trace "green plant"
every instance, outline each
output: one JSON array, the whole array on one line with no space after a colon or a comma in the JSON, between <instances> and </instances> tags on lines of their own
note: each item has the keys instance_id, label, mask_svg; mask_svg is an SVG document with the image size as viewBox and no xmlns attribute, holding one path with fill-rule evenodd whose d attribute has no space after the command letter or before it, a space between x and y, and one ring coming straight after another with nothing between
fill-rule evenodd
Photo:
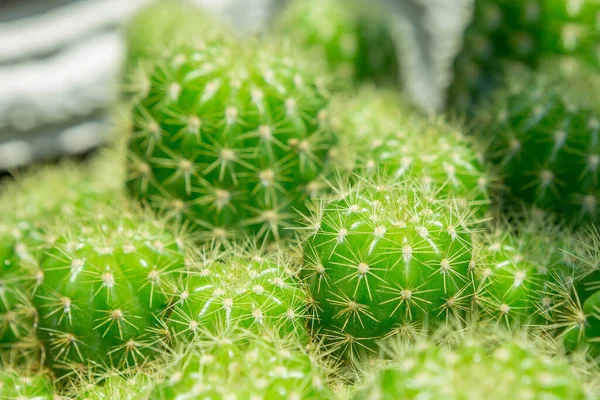
<instances>
[{"instance_id":1,"label":"green plant","mask_svg":"<svg viewBox=\"0 0 600 400\"><path fill-rule=\"evenodd\" d=\"M282 339L275 335L258 336L239 333L233 336L226 335L213 337L208 341L201 342L197 349L188 348L173 357L164 382L158 385L151 395L149 399L199 398L214 399L231 398L292 399L330 399L334 397L327 385L325 373L315 357L306 353L295 340Z\"/></svg>"},{"instance_id":2,"label":"green plant","mask_svg":"<svg viewBox=\"0 0 600 400\"><path fill-rule=\"evenodd\" d=\"M401 398L446 399L562 399L588 399L583 379L560 353L546 354L533 342L520 338L511 338L498 341L485 337L464 339L456 346L441 346L431 341L422 341L416 344L403 342L397 343L390 350L391 362L383 364L376 373L372 374L354 396L355 399L375 399L388 400Z\"/></svg>"},{"instance_id":3,"label":"green plant","mask_svg":"<svg viewBox=\"0 0 600 400\"><path fill-rule=\"evenodd\" d=\"M337 100L333 101L329 112L331 128L340 136L339 153L334 164L338 170L350 170L362 177L375 177L379 175L385 175L398 180L420 180L436 189L440 197L451 195L464 200L477 209L478 213L483 214L487 208L489 200L488 188L492 180L490 174L482 164L472 143L456 129L439 120L428 120L412 111L396 93L366 87L353 97L345 96L338 96Z\"/></svg>"},{"instance_id":4,"label":"green plant","mask_svg":"<svg viewBox=\"0 0 600 400\"><path fill-rule=\"evenodd\" d=\"M325 163L334 138L324 122L324 109L327 104L326 82L320 72L296 57L293 51L277 45L272 48L264 43L260 49L251 44L231 46L213 46L182 53L168 60L153 71L151 91L134 106L134 131L130 138L129 189L137 197L176 221L200 232L201 239L224 241L243 232L254 232L260 235L278 239L297 217L298 211L304 209L304 199L318 189L317 179Z\"/></svg>"},{"instance_id":5,"label":"green plant","mask_svg":"<svg viewBox=\"0 0 600 400\"><path fill-rule=\"evenodd\" d=\"M147 398L153 387L151 376L141 373L124 375L114 372L83 384L75 387L73 391L73 399L78 400L107 400L111 399L128 400Z\"/></svg>"},{"instance_id":6,"label":"green plant","mask_svg":"<svg viewBox=\"0 0 600 400\"><path fill-rule=\"evenodd\" d=\"M522 202L560 214L574 224L597 220L599 203L598 176L600 161L600 149L597 138L600 130L600 120L595 108L600 104L596 88L600 86L600 81L591 74L581 73L549 72L537 74L524 70L513 69L506 88L495 95L492 103L477 114L477 132L482 140L489 142L486 152L487 159L497 166L499 173L508 189L507 205Z\"/></svg>"},{"instance_id":7,"label":"green plant","mask_svg":"<svg viewBox=\"0 0 600 400\"><path fill-rule=\"evenodd\" d=\"M292 335L307 340L306 328L307 316L305 292L296 278L297 268L282 251L268 251L248 242L243 245L227 247L225 251L204 251L194 261L190 262L187 269L178 280L175 292L169 324L176 335L188 340L210 336L222 331L231 333L241 330L256 332L277 328L282 336Z\"/></svg>"},{"instance_id":8,"label":"green plant","mask_svg":"<svg viewBox=\"0 0 600 400\"><path fill-rule=\"evenodd\" d=\"M32 373L18 369L3 367L0 371L0 399L30 400L56 400L60 399L55 393L49 377L40 373Z\"/></svg>"},{"instance_id":9,"label":"green plant","mask_svg":"<svg viewBox=\"0 0 600 400\"><path fill-rule=\"evenodd\" d=\"M167 310L172 275L184 265L183 248L186 242L147 215L140 215L135 212L128 213L121 207L80 217L63 230L53 243L43 248L39 263L43 275L32 300L39 313L38 334L47 352L49 365L59 372L64 368L122 368L140 365L157 352L168 338L164 325L164 314Z\"/></svg>"},{"instance_id":10,"label":"green plant","mask_svg":"<svg viewBox=\"0 0 600 400\"><path fill-rule=\"evenodd\" d=\"M433 192L413 182L395 183L380 183L362 182L349 189L339 189L339 199L324 203L314 214L307 227L312 232L304 244L304 265L303 273L312 297L310 301L315 314L313 328L322 335L325 344L351 356L369 350L373 351L378 340L414 327L431 328L451 320L464 318L470 307L474 288L470 265L472 260L471 214L468 208L460 207L451 199L442 199Z\"/></svg>"},{"instance_id":11,"label":"green plant","mask_svg":"<svg viewBox=\"0 0 600 400\"><path fill-rule=\"evenodd\" d=\"M360 81L373 81L381 83L390 83L399 80L400 68L396 52L397 46L381 5L377 4L366 5L354 0L345 1L335 0L295 0L290 3L276 21L275 32L289 37L292 41L318 57L324 59L332 70L342 78Z\"/></svg>"}]
</instances>

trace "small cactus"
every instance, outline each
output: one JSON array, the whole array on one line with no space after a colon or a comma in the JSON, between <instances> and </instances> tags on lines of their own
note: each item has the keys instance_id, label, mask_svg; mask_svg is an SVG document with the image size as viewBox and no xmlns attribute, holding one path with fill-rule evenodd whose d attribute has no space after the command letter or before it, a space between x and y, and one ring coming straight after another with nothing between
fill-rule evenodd
<instances>
[{"instance_id":1,"label":"small cactus","mask_svg":"<svg viewBox=\"0 0 600 400\"><path fill-rule=\"evenodd\" d=\"M340 199L324 204L317 212L307 228L315 230L304 242L305 264L303 274L312 296L311 305L315 313L313 328L323 336L325 344L351 356L374 348L376 341L415 326L428 328L464 318L470 306L474 289L470 266L472 259L471 222L470 213L450 199L442 200L414 182L378 184L362 183L350 189L342 189Z\"/></svg>"},{"instance_id":2,"label":"small cactus","mask_svg":"<svg viewBox=\"0 0 600 400\"><path fill-rule=\"evenodd\" d=\"M186 339L201 338L223 331L232 333L241 330L257 332L277 328L282 336L293 335L302 339L307 339L306 328L307 318L305 293L296 278L296 268L281 251L267 251L249 243L243 246L231 246L225 251L216 251L202 252L196 260L189 263L188 268L178 280L169 323L176 335Z\"/></svg>"},{"instance_id":3,"label":"small cactus","mask_svg":"<svg viewBox=\"0 0 600 400\"><path fill-rule=\"evenodd\" d=\"M232 336L219 336L210 341L202 342L197 350L190 348L174 356L164 382L158 385L151 395L149 399L204 398L209 399L233 398L248 399L252 398L271 399L330 399L335 398L327 385L325 373L313 356L306 354L296 342L279 338L271 335L263 336L241 335Z\"/></svg>"},{"instance_id":4,"label":"small cactus","mask_svg":"<svg viewBox=\"0 0 600 400\"><path fill-rule=\"evenodd\" d=\"M388 84L399 81L400 68L396 53L397 45L391 32L381 5L372 3L367 6L356 0L296 0L291 2L279 17L275 29L276 33L289 37L294 42L326 61L331 70L343 78L358 81L369 81Z\"/></svg>"},{"instance_id":5,"label":"small cactus","mask_svg":"<svg viewBox=\"0 0 600 400\"><path fill-rule=\"evenodd\" d=\"M598 220L600 201L599 194L600 148L598 144L598 136L600 132L600 118L596 109L599 100L596 87L600 87L600 81L589 74L545 73L535 75L528 71L514 69L506 89L498 91L491 105L481 110L476 118L479 137L489 143L486 152L487 159L497 166L499 173L508 189L507 204L523 201L530 205L560 214L574 224Z\"/></svg>"},{"instance_id":6,"label":"small cactus","mask_svg":"<svg viewBox=\"0 0 600 400\"><path fill-rule=\"evenodd\" d=\"M349 99L344 96L339 96L337 101L333 101L329 113L331 127L340 136L339 151L336 162L347 164L337 168L355 170L359 176L367 177L381 175L386 175L399 180L418 179L437 189L440 196L452 195L468 202L482 214L486 211L489 200L488 188L491 181L490 174L479 160L477 153L469 140L456 129L440 121L427 120L411 111L397 94L381 90L363 88L359 94Z\"/></svg>"},{"instance_id":7,"label":"small cactus","mask_svg":"<svg viewBox=\"0 0 600 400\"><path fill-rule=\"evenodd\" d=\"M425 341L415 344L398 343L390 350L392 361L384 364L376 373L369 377L353 398L357 400L365 398L387 400L402 398L451 399L488 399L492 400L511 399L521 400L534 399L576 399L583 400L588 398L584 380L560 353L549 355L544 354L532 343L526 339L510 338L491 343L489 337L464 339L455 347L439 346L436 342Z\"/></svg>"},{"instance_id":8,"label":"small cactus","mask_svg":"<svg viewBox=\"0 0 600 400\"><path fill-rule=\"evenodd\" d=\"M43 249L39 264L43 277L32 299L39 313L38 335L45 347L50 367L60 372L62 368L81 367L117 368L134 367L144 362L154 354L168 337L164 328L163 315L167 311L171 276L185 264L181 249L184 243L159 223L140 215L123 213L122 208L80 218L51 244Z\"/></svg>"},{"instance_id":9,"label":"small cactus","mask_svg":"<svg viewBox=\"0 0 600 400\"><path fill-rule=\"evenodd\" d=\"M298 211L304 209L303 199L312 193L334 139L324 122L324 109L328 101L324 80L313 69L279 45L276 50L266 45L259 49L248 43L245 48L238 47L214 46L183 53L169 59L154 71L150 93L135 105L133 133L130 138L129 189L137 197L176 221L200 232L200 239L226 241L243 231L278 239L297 217Z\"/></svg>"}]
</instances>

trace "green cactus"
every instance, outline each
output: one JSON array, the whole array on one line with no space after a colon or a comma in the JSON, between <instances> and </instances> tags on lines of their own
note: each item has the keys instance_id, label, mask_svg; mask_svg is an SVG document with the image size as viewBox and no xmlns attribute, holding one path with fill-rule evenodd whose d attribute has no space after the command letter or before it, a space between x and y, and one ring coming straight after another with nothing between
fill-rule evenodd
<instances>
[{"instance_id":1,"label":"green cactus","mask_svg":"<svg viewBox=\"0 0 600 400\"><path fill-rule=\"evenodd\" d=\"M438 120L427 120L411 111L395 93L369 88L364 88L354 97L340 96L333 102L329 112L331 128L340 135L339 153L335 164L346 164L337 168L354 170L362 177L386 175L399 180L418 179L436 188L441 196L451 195L469 202L473 207L477 207L480 214L484 213L489 202L488 188L492 180L489 173L481 163L476 152L467 138L454 128Z\"/></svg>"},{"instance_id":2,"label":"green cactus","mask_svg":"<svg viewBox=\"0 0 600 400\"><path fill-rule=\"evenodd\" d=\"M343 78L358 81L370 81L387 84L399 81L400 68L396 52L397 47L381 5L372 3L367 5L355 0L344 1L340 0L296 0L291 2L279 17L276 23L275 32L289 37L296 43L326 61L331 70Z\"/></svg>"},{"instance_id":3,"label":"green cactus","mask_svg":"<svg viewBox=\"0 0 600 400\"><path fill-rule=\"evenodd\" d=\"M102 376L100 380L94 379L87 384L76 386L71 397L76 400L107 400L114 399L125 400L146 399L153 387L150 376L143 373L120 375L122 374L110 373L108 376Z\"/></svg>"},{"instance_id":4,"label":"green cactus","mask_svg":"<svg viewBox=\"0 0 600 400\"><path fill-rule=\"evenodd\" d=\"M333 394L327 385L325 373L315 358L303 351L302 347L294 340L287 340L271 335L264 336L242 335L220 336L201 344L197 350L189 348L174 356L170 366L167 370L165 381L157 386L150 396L152 400L188 398L219 399L235 398L244 399L333 399Z\"/></svg>"},{"instance_id":5,"label":"green cactus","mask_svg":"<svg viewBox=\"0 0 600 400\"><path fill-rule=\"evenodd\" d=\"M570 58L581 60L597 68L600 67L600 25L598 21L600 14L600 3L596 0L545 0L544 34L541 45L543 53L565 55Z\"/></svg>"},{"instance_id":6,"label":"green cactus","mask_svg":"<svg viewBox=\"0 0 600 400\"><path fill-rule=\"evenodd\" d=\"M278 239L304 208L303 200L319 187L315 182L325 164L328 151L335 139L324 123L324 109L327 104L326 82L316 69L297 58L283 46L270 47L264 43L259 50L252 43L234 48L215 46L179 54L154 70L150 93L135 105L134 131L130 138L129 189L137 197L176 221L200 232L199 238L223 241L247 231Z\"/></svg>"},{"instance_id":7,"label":"green cactus","mask_svg":"<svg viewBox=\"0 0 600 400\"><path fill-rule=\"evenodd\" d=\"M211 42L217 40L223 40L229 34L223 26L207 11L195 6L192 2L184 0L163 0L155 1L150 5L142 9L127 25L125 35L127 48L125 64L125 77L135 82L135 78L143 78L144 73L151 69L157 58L173 55L179 48L193 43L199 45L204 42ZM142 81L137 83L150 84Z\"/></svg>"},{"instance_id":8,"label":"green cactus","mask_svg":"<svg viewBox=\"0 0 600 400\"><path fill-rule=\"evenodd\" d=\"M491 232L479 236L475 246L478 250L474 267L476 282L476 302L485 316L491 319L497 324L502 324L509 328L520 326L545 326L545 328L558 328L557 322L569 315L564 303L564 296L560 293L565 286L570 284L572 275L579 267L580 263L565 253L574 247L572 234L549 216L529 213L519 221L512 218L496 224L492 227Z\"/></svg>"},{"instance_id":9,"label":"green cactus","mask_svg":"<svg viewBox=\"0 0 600 400\"><path fill-rule=\"evenodd\" d=\"M52 244L44 248L39 263L43 276L32 299L39 313L38 334L48 353L48 365L60 373L63 368L121 368L137 366L153 356L168 337L163 319L168 307L167 294L172 287L170 277L185 264L182 249L185 243L180 236L174 235L161 224L144 215L123 212L123 208L116 208L76 219Z\"/></svg>"},{"instance_id":10,"label":"green cactus","mask_svg":"<svg viewBox=\"0 0 600 400\"><path fill-rule=\"evenodd\" d=\"M600 81L591 74L579 73L569 74L565 72L536 74L528 71L515 69L511 73L507 88L497 93L492 104L480 111L476 119L478 136L489 143L486 150L486 158L496 166L508 190L507 202L509 206L517 201L560 214L574 224L597 220L599 208L599 188L600 146L598 140L600 121L597 109L600 99L597 95Z\"/></svg>"},{"instance_id":11,"label":"green cactus","mask_svg":"<svg viewBox=\"0 0 600 400\"><path fill-rule=\"evenodd\" d=\"M350 356L374 348L376 341L415 326L429 328L463 318L470 307L474 288L470 267L472 261L471 214L451 199L441 200L433 193L413 182L372 184L365 182L350 189L340 189L340 199L322 205L307 227L314 230L304 243L305 265L303 272L312 296L311 303L315 313L313 328L322 334L325 344Z\"/></svg>"},{"instance_id":12,"label":"green cactus","mask_svg":"<svg viewBox=\"0 0 600 400\"><path fill-rule=\"evenodd\" d=\"M367 379L366 383L355 394L354 399L374 399L389 400L401 398L420 399L488 399L492 400L511 399L589 399L583 378L566 359L558 354L546 355L530 342L524 339L508 339L490 345L488 338L472 338L463 341L455 348L439 346L434 342L426 341L416 344L398 343L390 352L394 361L386 364L377 372Z\"/></svg>"},{"instance_id":13,"label":"green cactus","mask_svg":"<svg viewBox=\"0 0 600 400\"><path fill-rule=\"evenodd\" d=\"M0 371L0 399L31 400L57 400L61 398L55 394L52 384L48 376L40 373L33 373L19 369L9 368L3 367Z\"/></svg>"},{"instance_id":14,"label":"green cactus","mask_svg":"<svg viewBox=\"0 0 600 400\"><path fill-rule=\"evenodd\" d=\"M230 246L224 251L202 252L195 262L191 262L182 277L178 280L169 323L176 335L186 339L201 338L221 331L234 332L241 329L261 333L264 329L271 330L276 326L282 336L292 335L307 340L306 327L307 318L306 295L296 278L296 268L289 258L280 251L267 251L252 244L248 243L240 246Z\"/></svg>"}]
</instances>

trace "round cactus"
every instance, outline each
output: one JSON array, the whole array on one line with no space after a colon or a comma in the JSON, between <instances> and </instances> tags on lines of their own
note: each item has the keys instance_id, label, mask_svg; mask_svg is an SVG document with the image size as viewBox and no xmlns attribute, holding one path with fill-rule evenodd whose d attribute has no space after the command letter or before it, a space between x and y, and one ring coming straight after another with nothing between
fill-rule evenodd
<instances>
[{"instance_id":1,"label":"round cactus","mask_svg":"<svg viewBox=\"0 0 600 400\"><path fill-rule=\"evenodd\" d=\"M455 348L441 347L434 343L426 342L408 346L404 344L396 345L392 351L392 357L396 360L387 364L367 380L366 384L356 392L355 399L374 399L389 400L401 398L446 399L485 399L498 400L507 398L520 400L533 399L588 399L583 380L566 359L559 356L551 357L542 353L528 341L516 339L510 339L491 346L485 338L464 340Z\"/></svg>"},{"instance_id":2,"label":"round cactus","mask_svg":"<svg viewBox=\"0 0 600 400\"><path fill-rule=\"evenodd\" d=\"M315 313L314 328L321 333L326 344L350 356L367 349L373 349L377 340L415 326L427 328L464 318L465 310L470 309L473 291L473 280L471 274L472 248L469 213L453 201L436 199L432 193L414 183L377 185L365 183L343 191L341 198L324 205L315 214L309 226L315 230L304 243L305 261L304 275L312 296L311 303Z\"/></svg>"},{"instance_id":3,"label":"round cactus","mask_svg":"<svg viewBox=\"0 0 600 400\"><path fill-rule=\"evenodd\" d=\"M58 237L53 244L44 248L39 263L43 276L32 299L39 313L38 334L46 349L50 366L57 370L74 366L83 367L120 368L137 366L153 355L160 347L167 334L162 320L168 307L167 294L172 286L170 278L184 263L181 247L185 244L160 224L147 217L124 213L119 208L76 220L72 226Z\"/></svg>"},{"instance_id":4,"label":"round cactus","mask_svg":"<svg viewBox=\"0 0 600 400\"><path fill-rule=\"evenodd\" d=\"M315 190L315 181L325 164L328 151L334 139L324 122L323 110L327 103L324 81L307 65L288 54L283 47L276 49L246 45L246 48L209 47L180 54L154 70L151 92L135 105L134 131L130 138L129 189L135 196L183 224L203 233L200 238L224 241L240 232L248 231L278 239L303 208L303 199Z\"/></svg>"},{"instance_id":5,"label":"round cactus","mask_svg":"<svg viewBox=\"0 0 600 400\"><path fill-rule=\"evenodd\" d=\"M327 386L325 375L316 360L305 352L294 340L286 340L271 335L255 337L248 335L221 336L201 344L199 350L187 349L174 357L166 375L166 380L157 386L150 396L150 399L196 398L215 399L219 398L304 399L330 399L335 398Z\"/></svg>"},{"instance_id":6,"label":"round cactus","mask_svg":"<svg viewBox=\"0 0 600 400\"><path fill-rule=\"evenodd\" d=\"M579 267L579 262L568 256L568 251L573 248L572 235L548 216L543 214L539 216L530 215L525 217L523 221L500 222L493 227L490 233L482 235L475 246L478 250L474 267L476 282L476 302L485 316L508 327L521 325L530 326L546 326L546 328L558 328L557 322L566 316L567 311L564 307L564 296L560 293L564 287L570 284L573 274Z\"/></svg>"},{"instance_id":7,"label":"round cactus","mask_svg":"<svg viewBox=\"0 0 600 400\"><path fill-rule=\"evenodd\" d=\"M206 252L189 264L187 269L178 281L169 322L176 334L187 339L200 338L213 335L217 332L234 332L239 330L260 332L277 328L282 336L292 335L306 339L306 296L299 283L295 280L296 269L289 259L280 252L267 252L261 249L249 250L254 246L248 245L228 248L225 252Z\"/></svg>"},{"instance_id":8,"label":"round cactus","mask_svg":"<svg viewBox=\"0 0 600 400\"><path fill-rule=\"evenodd\" d=\"M7 368L3 367L0 372L0 398L4 399L27 400L52 400L61 399L55 393L49 378L42 374L33 374L19 369Z\"/></svg>"},{"instance_id":9,"label":"round cactus","mask_svg":"<svg viewBox=\"0 0 600 400\"><path fill-rule=\"evenodd\" d=\"M330 125L340 138L338 159L335 164L343 163L341 169L354 169L361 177L384 175L400 180L418 179L436 189L440 197L449 195L466 200L483 215L489 201L488 189L491 180L490 175L478 158L477 154L469 141L457 130L440 121L428 121L410 112L398 95L390 92L366 88L350 99L340 96L337 101L333 101L328 114L331 120Z\"/></svg>"},{"instance_id":10,"label":"round cactus","mask_svg":"<svg viewBox=\"0 0 600 400\"><path fill-rule=\"evenodd\" d=\"M332 71L344 78L359 81L372 81L382 83L398 82L400 70L396 52L397 46L384 15L384 11L379 4L370 4L369 7L356 0L345 1L337 0L295 0L290 3L276 22L276 33L290 37L296 43L327 62Z\"/></svg>"},{"instance_id":11,"label":"round cactus","mask_svg":"<svg viewBox=\"0 0 600 400\"><path fill-rule=\"evenodd\" d=\"M496 95L492 104L480 112L477 119L480 138L489 142L486 152L487 159L496 165L509 191L508 204L514 203L511 199L561 214L573 223L598 220L599 212L599 182L600 150L597 137L600 131L600 120L595 108L600 99L593 98L597 91L594 87L600 87L600 81L587 74L580 75L554 74L550 73L535 75L527 71L515 70L506 90L501 91Z\"/></svg>"}]
</instances>

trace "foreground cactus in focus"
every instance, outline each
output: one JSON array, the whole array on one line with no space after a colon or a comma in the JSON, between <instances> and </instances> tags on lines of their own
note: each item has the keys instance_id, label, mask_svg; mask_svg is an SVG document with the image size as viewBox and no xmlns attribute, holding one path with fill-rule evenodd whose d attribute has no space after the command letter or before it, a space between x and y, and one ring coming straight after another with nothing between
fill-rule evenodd
<instances>
[{"instance_id":1,"label":"foreground cactus in focus","mask_svg":"<svg viewBox=\"0 0 600 400\"><path fill-rule=\"evenodd\" d=\"M165 382L159 384L150 396L150 399L201 398L211 399L232 398L248 399L252 398L271 399L333 399L334 397L327 385L325 375L317 361L303 350L296 342L283 339L271 335L263 336L239 335L213 337L211 341L201 342L197 350L190 348L173 357Z\"/></svg>"},{"instance_id":2,"label":"foreground cactus in focus","mask_svg":"<svg viewBox=\"0 0 600 400\"><path fill-rule=\"evenodd\" d=\"M225 252L204 252L196 261L189 264L188 268L178 280L169 322L177 336L186 339L203 338L223 331L233 333L240 330L260 333L277 328L282 336L292 336L306 340L307 336L305 328L308 316L306 310L306 296L299 283L295 278L296 268L282 252L268 252L262 249L250 250L257 246L248 244L241 246L230 247Z\"/></svg>"},{"instance_id":3,"label":"foreground cactus in focus","mask_svg":"<svg viewBox=\"0 0 600 400\"><path fill-rule=\"evenodd\" d=\"M356 0L341 1L337 0L295 0L290 3L279 18L276 25L276 32L281 35L288 36L292 41L316 56L325 59L332 71L342 78L358 81L369 81L387 84L399 81L400 68L396 52L397 47L382 5L373 3L368 6Z\"/></svg>"},{"instance_id":4,"label":"foreground cactus in focus","mask_svg":"<svg viewBox=\"0 0 600 400\"><path fill-rule=\"evenodd\" d=\"M415 344L398 343L390 352L393 360L368 379L365 385L357 392L354 399L374 399L389 400L401 398L454 399L483 399L498 400L510 398L519 400L538 399L577 399L582 400L588 398L582 377L569 364L566 358L541 354L540 350L525 340L511 339L490 345L487 338L474 338L465 340L455 348L441 347L435 342L423 342Z\"/></svg>"},{"instance_id":5,"label":"foreground cactus in focus","mask_svg":"<svg viewBox=\"0 0 600 400\"><path fill-rule=\"evenodd\" d=\"M38 334L48 354L48 365L58 371L78 366L84 368L121 368L137 366L153 356L169 337L164 328L164 314L169 306L167 294L172 286L170 279L174 272L183 267L182 241L163 226L146 215L124 214L121 208L79 219L50 245L44 248L39 264L43 277L36 290L33 301L39 313Z\"/></svg>"},{"instance_id":6,"label":"foreground cactus in focus","mask_svg":"<svg viewBox=\"0 0 600 400\"><path fill-rule=\"evenodd\" d=\"M558 73L534 74L523 70L514 70L506 88L497 93L492 104L479 112L477 119L477 131L481 139L490 143L486 151L486 158L496 165L508 189L507 203L523 202L561 215L574 224L597 220L599 215L599 201L600 143L597 138L600 133L600 118L597 109L600 99L597 95L600 81L591 74L574 74Z\"/></svg>"},{"instance_id":7,"label":"foreground cactus in focus","mask_svg":"<svg viewBox=\"0 0 600 400\"><path fill-rule=\"evenodd\" d=\"M462 320L470 306L474 289L470 266L472 259L471 225L470 213L450 199L444 200L415 183L360 184L353 188L340 190L340 199L322 205L308 227L314 230L304 243L305 261L304 274L312 296L311 303L315 313L314 329L324 337L325 344L349 355L374 349L376 341L396 333L444 325L448 320Z\"/></svg>"}]
</instances>

